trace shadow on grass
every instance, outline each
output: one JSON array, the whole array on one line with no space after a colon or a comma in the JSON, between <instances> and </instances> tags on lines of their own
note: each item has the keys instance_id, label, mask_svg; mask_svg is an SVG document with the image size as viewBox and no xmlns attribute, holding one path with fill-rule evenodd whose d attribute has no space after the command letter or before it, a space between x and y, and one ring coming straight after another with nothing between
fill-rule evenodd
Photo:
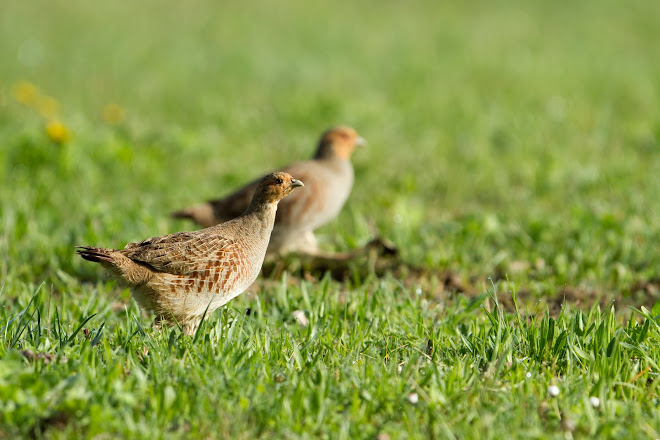
<instances>
[{"instance_id":1,"label":"shadow on grass","mask_svg":"<svg viewBox=\"0 0 660 440\"><path fill-rule=\"evenodd\" d=\"M345 253L287 256L281 260L264 263L263 272L265 284L274 279L279 280L285 271L293 275L288 282L297 283L302 279L309 281L317 281L327 274L337 281L360 284L371 276L382 277L390 276L398 280L407 288L419 287L429 296L436 299L461 294L469 298L474 298L484 293L491 282L506 281L506 274L498 272L493 277L477 276L466 278L454 271L429 268L409 264L402 259L397 247L392 243L376 237L363 247ZM563 285L554 292L542 295L523 288L516 292L519 304L529 310L545 310L546 304L551 316L558 316L565 304L584 309L588 309L597 303L603 308L614 303L620 308L629 306L636 307L643 305L650 307L660 299L660 277L647 280L638 280L616 291L603 287L588 287ZM512 296L505 293L500 300L501 306L508 312L515 312Z\"/></svg>"}]
</instances>

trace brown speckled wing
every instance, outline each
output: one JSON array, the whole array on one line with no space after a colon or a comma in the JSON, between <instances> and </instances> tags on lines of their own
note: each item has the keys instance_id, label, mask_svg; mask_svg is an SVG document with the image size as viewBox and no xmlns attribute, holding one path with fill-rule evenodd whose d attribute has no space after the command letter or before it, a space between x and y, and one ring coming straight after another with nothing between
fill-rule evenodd
<instances>
[{"instance_id":1,"label":"brown speckled wing","mask_svg":"<svg viewBox=\"0 0 660 440\"><path fill-rule=\"evenodd\" d=\"M234 240L215 235L205 234L201 232L184 232L153 238L137 243L131 243L122 251L124 255L134 261L146 264L159 272L163 272L175 275L188 275L203 276L199 272L207 271L212 267L231 267L237 263L232 259L242 257L242 253Z\"/></svg>"},{"instance_id":2,"label":"brown speckled wing","mask_svg":"<svg viewBox=\"0 0 660 440\"><path fill-rule=\"evenodd\" d=\"M243 249L234 242L230 242L220 249L212 250L209 257L188 266L188 272L184 274L176 274L172 277L168 277L166 283L173 294L187 294L195 292L204 292L225 295L229 294L236 288L244 284L250 278L252 271L252 263L248 258Z\"/></svg>"}]
</instances>

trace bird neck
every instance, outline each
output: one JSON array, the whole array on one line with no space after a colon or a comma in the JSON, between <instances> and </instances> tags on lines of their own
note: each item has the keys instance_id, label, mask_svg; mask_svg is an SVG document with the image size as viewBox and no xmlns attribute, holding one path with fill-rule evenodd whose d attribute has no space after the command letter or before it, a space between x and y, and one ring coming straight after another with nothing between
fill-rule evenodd
<instances>
[{"instance_id":1,"label":"bird neck","mask_svg":"<svg viewBox=\"0 0 660 440\"><path fill-rule=\"evenodd\" d=\"M313 158L315 160L319 160L331 162L337 162L337 163L349 161L350 155L345 155L337 154L336 152L319 150L316 153Z\"/></svg>"},{"instance_id":2,"label":"bird neck","mask_svg":"<svg viewBox=\"0 0 660 440\"><path fill-rule=\"evenodd\" d=\"M245 211L243 215L231 221L235 223L238 227L238 235L243 243L243 247L248 254L252 256L254 262L258 262L257 266L260 267L266 252L270 236L274 226L277 204L277 202L270 203L250 204L249 208Z\"/></svg>"},{"instance_id":3,"label":"bird neck","mask_svg":"<svg viewBox=\"0 0 660 440\"><path fill-rule=\"evenodd\" d=\"M247 221L252 227L256 227L262 230L266 230L270 231L273 229L276 213L278 202L262 203L256 203L253 201L243 215L243 216L247 217Z\"/></svg>"}]
</instances>

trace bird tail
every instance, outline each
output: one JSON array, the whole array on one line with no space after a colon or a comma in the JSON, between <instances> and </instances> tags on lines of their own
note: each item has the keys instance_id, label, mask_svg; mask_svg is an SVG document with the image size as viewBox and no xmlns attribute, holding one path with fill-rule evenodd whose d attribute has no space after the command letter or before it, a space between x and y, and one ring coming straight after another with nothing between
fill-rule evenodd
<instances>
[{"instance_id":1,"label":"bird tail","mask_svg":"<svg viewBox=\"0 0 660 440\"><path fill-rule=\"evenodd\" d=\"M114 261L113 257L109 254L113 251L109 249L85 246L78 246L76 251L83 259L94 262L108 262L113 263Z\"/></svg>"},{"instance_id":2,"label":"bird tail","mask_svg":"<svg viewBox=\"0 0 660 440\"><path fill-rule=\"evenodd\" d=\"M171 217L179 219L187 219L191 220L205 228L215 225L221 222L220 220L216 219L213 207L210 203L204 203L199 205L194 206L178 211L171 213Z\"/></svg>"},{"instance_id":3,"label":"bird tail","mask_svg":"<svg viewBox=\"0 0 660 440\"><path fill-rule=\"evenodd\" d=\"M189 209L185 209L173 212L169 215L173 218L178 219L194 219L195 217L193 213L191 208L187 208Z\"/></svg>"}]
</instances>

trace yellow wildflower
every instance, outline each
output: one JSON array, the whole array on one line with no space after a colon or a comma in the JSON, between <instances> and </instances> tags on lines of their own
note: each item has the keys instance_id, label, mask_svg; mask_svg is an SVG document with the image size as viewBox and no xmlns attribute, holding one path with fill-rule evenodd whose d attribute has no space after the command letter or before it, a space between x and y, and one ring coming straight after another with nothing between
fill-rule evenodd
<instances>
[{"instance_id":1,"label":"yellow wildflower","mask_svg":"<svg viewBox=\"0 0 660 440\"><path fill-rule=\"evenodd\" d=\"M46 125L45 130L47 135L50 140L59 144L63 144L69 140L71 135L70 131L61 121L57 120L50 120Z\"/></svg>"},{"instance_id":2,"label":"yellow wildflower","mask_svg":"<svg viewBox=\"0 0 660 440\"><path fill-rule=\"evenodd\" d=\"M102 113L102 117L105 123L109 125L116 125L122 122L124 115L124 111L118 104L114 103L110 103L104 107Z\"/></svg>"},{"instance_id":3,"label":"yellow wildflower","mask_svg":"<svg viewBox=\"0 0 660 440\"><path fill-rule=\"evenodd\" d=\"M12 89L12 92L15 99L18 102L25 105L31 105L35 103L39 96L39 92L36 86L30 82L24 81L20 81L15 83Z\"/></svg>"}]
</instances>

